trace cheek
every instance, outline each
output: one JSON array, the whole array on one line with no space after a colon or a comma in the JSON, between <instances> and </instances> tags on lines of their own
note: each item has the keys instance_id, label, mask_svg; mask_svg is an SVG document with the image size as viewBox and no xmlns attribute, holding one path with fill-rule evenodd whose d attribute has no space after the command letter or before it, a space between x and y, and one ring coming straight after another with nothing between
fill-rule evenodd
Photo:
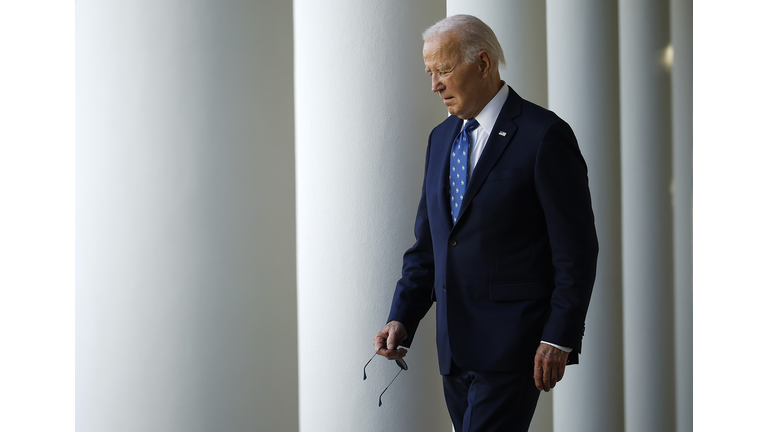
<instances>
[{"instance_id":1,"label":"cheek","mask_svg":"<svg viewBox=\"0 0 768 432\"><path fill-rule=\"evenodd\" d=\"M457 97L457 88L452 80L446 80L444 83L446 89L450 90L451 94L453 97Z\"/></svg>"},{"instance_id":2,"label":"cheek","mask_svg":"<svg viewBox=\"0 0 768 432\"><path fill-rule=\"evenodd\" d=\"M454 86L453 89L452 94L457 100L458 101L463 101L463 98L464 94L460 89L462 88L459 86Z\"/></svg>"}]
</instances>

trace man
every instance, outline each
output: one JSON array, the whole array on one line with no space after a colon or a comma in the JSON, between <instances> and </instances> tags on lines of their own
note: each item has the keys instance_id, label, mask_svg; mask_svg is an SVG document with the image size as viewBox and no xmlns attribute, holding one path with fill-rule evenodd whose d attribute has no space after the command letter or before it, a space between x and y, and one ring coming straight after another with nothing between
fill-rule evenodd
<instances>
[{"instance_id":1,"label":"man","mask_svg":"<svg viewBox=\"0 0 768 432\"><path fill-rule=\"evenodd\" d=\"M563 377L566 364L577 363L588 305L594 281L598 248L587 178L587 169L570 127L553 113L522 99L500 79L498 68L504 61L503 52L492 30L475 16L457 15L440 21L424 33L423 55L427 73L431 76L432 91L438 93L451 116L431 131L428 145L423 186L415 224L416 243L404 255L402 276L396 288L387 325L374 335L375 352L389 359L403 358L412 341L421 318L436 302L438 356L447 406L456 431L527 431L541 390L548 391Z\"/></svg>"}]
</instances>

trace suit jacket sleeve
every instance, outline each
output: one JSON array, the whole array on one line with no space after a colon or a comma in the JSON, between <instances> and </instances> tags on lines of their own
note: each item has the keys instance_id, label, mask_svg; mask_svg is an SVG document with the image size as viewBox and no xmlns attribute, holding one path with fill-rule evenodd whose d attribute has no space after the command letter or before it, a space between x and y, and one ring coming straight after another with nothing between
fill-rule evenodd
<instances>
[{"instance_id":1,"label":"suit jacket sleeve","mask_svg":"<svg viewBox=\"0 0 768 432\"><path fill-rule=\"evenodd\" d=\"M570 127L561 119L548 127L538 148L534 176L536 191L544 213L551 246L554 271L554 289L551 299L551 313L543 331L542 340L573 348L575 353L580 352L586 314L595 278L598 247L587 177L587 168Z\"/></svg>"},{"instance_id":2,"label":"suit jacket sleeve","mask_svg":"<svg viewBox=\"0 0 768 432\"><path fill-rule=\"evenodd\" d=\"M426 188L426 174L429 161L430 144L427 148L424 180L414 230L416 241L414 245L405 252L403 259L402 277L397 284L392 302L388 321L399 321L405 326L407 333L406 339L401 344L409 348L420 321L432 306L435 275L432 240L425 194Z\"/></svg>"}]
</instances>

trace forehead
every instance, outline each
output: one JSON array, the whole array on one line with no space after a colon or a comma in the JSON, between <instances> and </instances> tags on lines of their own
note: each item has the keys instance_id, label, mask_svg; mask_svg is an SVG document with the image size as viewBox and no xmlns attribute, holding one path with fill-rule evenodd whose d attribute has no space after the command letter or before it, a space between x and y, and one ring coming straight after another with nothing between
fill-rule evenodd
<instances>
[{"instance_id":1,"label":"forehead","mask_svg":"<svg viewBox=\"0 0 768 432\"><path fill-rule=\"evenodd\" d=\"M423 53L424 61L426 65L451 63L455 63L458 59L460 50L459 49L457 38L450 35L440 35L425 41L423 47Z\"/></svg>"}]
</instances>

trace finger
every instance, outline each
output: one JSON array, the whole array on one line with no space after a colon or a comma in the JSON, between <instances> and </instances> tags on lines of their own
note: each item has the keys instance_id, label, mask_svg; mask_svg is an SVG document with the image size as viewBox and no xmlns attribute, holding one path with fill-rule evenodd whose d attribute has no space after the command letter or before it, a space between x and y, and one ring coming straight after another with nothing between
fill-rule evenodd
<instances>
[{"instance_id":1,"label":"finger","mask_svg":"<svg viewBox=\"0 0 768 432\"><path fill-rule=\"evenodd\" d=\"M388 330L389 330L388 326L385 326L381 328L381 329L374 333L374 340L378 339L382 339L385 340L388 335Z\"/></svg>"},{"instance_id":2,"label":"finger","mask_svg":"<svg viewBox=\"0 0 768 432\"><path fill-rule=\"evenodd\" d=\"M386 356L386 348L383 342L382 343L375 345L374 344L375 353L377 354Z\"/></svg>"},{"instance_id":3,"label":"finger","mask_svg":"<svg viewBox=\"0 0 768 432\"><path fill-rule=\"evenodd\" d=\"M383 349L379 351L376 353L390 360L393 360L398 358L402 358L405 354L401 352L403 350L395 350Z\"/></svg>"},{"instance_id":4,"label":"finger","mask_svg":"<svg viewBox=\"0 0 768 432\"><path fill-rule=\"evenodd\" d=\"M542 365L542 376L543 390L546 392L550 391L551 387L551 369L547 360L545 360Z\"/></svg>"},{"instance_id":5,"label":"finger","mask_svg":"<svg viewBox=\"0 0 768 432\"><path fill-rule=\"evenodd\" d=\"M395 350L387 350L386 353L385 357L388 359L392 360L404 358L407 353L407 350L403 348Z\"/></svg>"},{"instance_id":6,"label":"finger","mask_svg":"<svg viewBox=\"0 0 768 432\"><path fill-rule=\"evenodd\" d=\"M382 334L380 333L382 332L377 332L373 337L373 341L374 345L378 344L382 344L385 342L386 338L386 336Z\"/></svg>"},{"instance_id":7,"label":"finger","mask_svg":"<svg viewBox=\"0 0 768 432\"><path fill-rule=\"evenodd\" d=\"M387 345L387 349L393 350L396 349L400 341L398 339L398 334L397 330L393 327L390 327L388 330Z\"/></svg>"},{"instance_id":8,"label":"finger","mask_svg":"<svg viewBox=\"0 0 768 432\"><path fill-rule=\"evenodd\" d=\"M386 342L386 335L381 333L381 330L374 335L373 340L373 345L377 353L381 350L383 350L387 348L385 346Z\"/></svg>"},{"instance_id":9,"label":"finger","mask_svg":"<svg viewBox=\"0 0 768 432\"><path fill-rule=\"evenodd\" d=\"M539 391L543 390L544 387L542 377L542 372L540 364L537 362L534 367L534 380L536 387Z\"/></svg>"},{"instance_id":10,"label":"finger","mask_svg":"<svg viewBox=\"0 0 768 432\"><path fill-rule=\"evenodd\" d=\"M550 378L549 382L550 386L550 389L555 387L557 383L558 379L559 368L557 367L552 367L550 370Z\"/></svg>"}]
</instances>

